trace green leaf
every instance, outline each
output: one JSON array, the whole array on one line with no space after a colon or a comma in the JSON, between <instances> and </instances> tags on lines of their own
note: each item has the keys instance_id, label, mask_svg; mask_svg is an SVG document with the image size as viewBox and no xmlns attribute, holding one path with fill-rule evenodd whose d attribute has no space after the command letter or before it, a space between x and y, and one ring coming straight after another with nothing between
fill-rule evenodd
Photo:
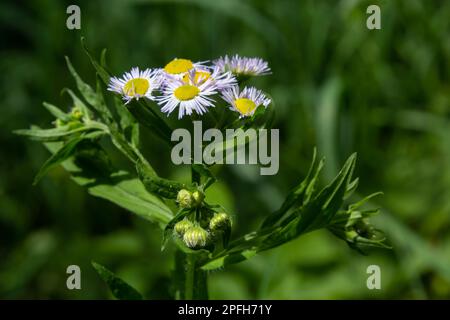
<instances>
[{"instance_id":1,"label":"green leaf","mask_svg":"<svg viewBox=\"0 0 450 320\"><path fill-rule=\"evenodd\" d=\"M207 270L213 270L235 263L241 262L254 256L259 251L264 239L279 231L281 227L274 227L274 228L259 230L245 235L231 242L227 249L212 255L212 257L202 265L202 269Z\"/></svg>"},{"instance_id":2,"label":"green leaf","mask_svg":"<svg viewBox=\"0 0 450 320\"><path fill-rule=\"evenodd\" d=\"M43 102L43 106L56 118L66 122L68 122L71 120L72 120L70 115L69 114L62 111L62 110L55 106L49 103L45 102Z\"/></svg>"},{"instance_id":3,"label":"green leaf","mask_svg":"<svg viewBox=\"0 0 450 320\"><path fill-rule=\"evenodd\" d=\"M325 227L329 224L342 205L344 196L355 164L356 156L354 153L348 159L339 173L333 181L323 189L308 203L300 208L295 212L296 217L283 226L281 230L264 241L262 250L266 250L282 244L308 232Z\"/></svg>"},{"instance_id":4,"label":"green leaf","mask_svg":"<svg viewBox=\"0 0 450 320\"><path fill-rule=\"evenodd\" d=\"M202 269L211 270L223 267L230 264L240 262L249 258L259 252L273 248L283 244L311 231L323 228L327 228L340 238L345 240L351 247L361 252L361 248L371 246L386 248L390 247L385 244L385 237L368 223L368 218L377 212L377 210L356 211L363 203L375 195L369 196L354 205L350 205L348 210L341 210L344 199L348 191L355 188L355 180L351 180L355 165L356 155L352 154L333 181L319 192L315 191L315 185L323 162L316 162L316 156L314 155L311 167L306 177L301 184L294 189L287 198L285 202L277 212L269 217L258 231L253 232L231 242L227 249L211 255L209 260L203 264ZM283 216L282 212L287 212L288 216Z\"/></svg>"},{"instance_id":5,"label":"green leaf","mask_svg":"<svg viewBox=\"0 0 450 320\"><path fill-rule=\"evenodd\" d=\"M136 121L132 115L119 97L115 96L114 99L114 106L116 111L119 116L120 120L119 122L122 129L123 130L137 123Z\"/></svg>"},{"instance_id":6,"label":"green leaf","mask_svg":"<svg viewBox=\"0 0 450 320\"><path fill-rule=\"evenodd\" d=\"M20 135L26 136L33 140L49 142L54 141L60 141L65 139L73 135L89 131L98 130L97 127L83 125L81 124L70 124L55 128L47 129L40 129L36 128L15 130L14 133Z\"/></svg>"},{"instance_id":7,"label":"green leaf","mask_svg":"<svg viewBox=\"0 0 450 320\"><path fill-rule=\"evenodd\" d=\"M114 97L114 104L116 112L119 117L119 121L120 127L125 136L128 141L130 141L133 146L139 147L140 143L140 129L139 125L136 120L133 116L124 105L119 97Z\"/></svg>"},{"instance_id":8,"label":"green leaf","mask_svg":"<svg viewBox=\"0 0 450 320\"><path fill-rule=\"evenodd\" d=\"M142 300L143 298L141 294L135 289L120 278L118 277L112 272L103 266L93 261L92 260L92 265L97 272L100 276L107 284L113 296L120 300Z\"/></svg>"},{"instance_id":9,"label":"green leaf","mask_svg":"<svg viewBox=\"0 0 450 320\"><path fill-rule=\"evenodd\" d=\"M96 102L97 103L94 107L99 113L104 121L110 126L116 126L115 122L113 117L105 102L99 78L97 78L96 87L96 97L97 95Z\"/></svg>"},{"instance_id":10,"label":"green leaf","mask_svg":"<svg viewBox=\"0 0 450 320\"><path fill-rule=\"evenodd\" d=\"M217 181L217 180L213 173L209 170L207 166L203 164L192 164L192 170L193 170L203 177L207 177L204 183L202 183L201 187L204 191L205 190L215 182Z\"/></svg>"},{"instance_id":11,"label":"green leaf","mask_svg":"<svg viewBox=\"0 0 450 320\"><path fill-rule=\"evenodd\" d=\"M46 161L34 178L33 185L36 185L44 175L45 175L53 168L58 165L62 162L66 160L74 154L76 146L86 138L80 136L69 141Z\"/></svg>"},{"instance_id":12,"label":"green leaf","mask_svg":"<svg viewBox=\"0 0 450 320\"><path fill-rule=\"evenodd\" d=\"M111 175L110 179L96 185L91 186L88 190L90 194L106 199L138 215L143 218L152 222L158 222L162 225L168 224L172 216L171 210L156 196L147 192L142 184L138 179L132 178L130 176L127 172L120 171Z\"/></svg>"},{"instance_id":13,"label":"green leaf","mask_svg":"<svg viewBox=\"0 0 450 320\"><path fill-rule=\"evenodd\" d=\"M104 102L103 96L100 89L95 91L87 84L83 81L74 68L71 63L68 57L65 57L70 72L76 81L77 87L80 92L86 101L97 111L104 121L108 123L112 122L113 118L111 113Z\"/></svg>"},{"instance_id":14,"label":"green leaf","mask_svg":"<svg viewBox=\"0 0 450 320\"><path fill-rule=\"evenodd\" d=\"M78 108L82 111L83 115L83 117L88 119L92 119L93 116L91 111L81 99L70 89L67 89L67 88L63 90L63 92L67 92L71 97L73 101L74 107Z\"/></svg>"},{"instance_id":15,"label":"green leaf","mask_svg":"<svg viewBox=\"0 0 450 320\"><path fill-rule=\"evenodd\" d=\"M264 221L261 228L265 228L280 224L286 212L294 206L302 203L304 199L306 192L308 186L310 190L314 184L321 169L323 165L323 158L317 165L317 151L315 148L313 152L313 157L307 174L303 181L291 191L288 195L286 199L278 210L270 214Z\"/></svg>"},{"instance_id":16,"label":"green leaf","mask_svg":"<svg viewBox=\"0 0 450 320\"><path fill-rule=\"evenodd\" d=\"M147 192L140 180L132 176L128 172L122 171L113 171L110 167L110 163L103 163L104 170L96 169L103 164L99 163L102 159L98 158L90 160L96 163L91 165L86 158L83 162L76 162L69 159L61 164L72 175L72 179L78 184L87 188L88 192L93 195L110 201L124 208L149 221L158 223L163 228L171 220L173 215L171 211L161 199L154 195ZM45 146L54 154L62 145L59 143L46 143Z\"/></svg>"},{"instance_id":17,"label":"green leaf","mask_svg":"<svg viewBox=\"0 0 450 320\"><path fill-rule=\"evenodd\" d=\"M110 76L111 78L110 74L106 69L106 49L103 49L101 55L101 62L100 64L94 59L92 55L88 49L85 43L85 38L81 36L81 40L82 46L85 52L88 56L90 60L91 63L95 69L105 85L109 85Z\"/></svg>"}]
</instances>

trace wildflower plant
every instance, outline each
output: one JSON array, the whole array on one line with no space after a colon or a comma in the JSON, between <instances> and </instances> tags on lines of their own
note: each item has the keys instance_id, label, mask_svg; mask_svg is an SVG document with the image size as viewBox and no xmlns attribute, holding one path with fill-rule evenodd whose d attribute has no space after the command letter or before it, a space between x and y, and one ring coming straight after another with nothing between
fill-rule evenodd
<instances>
[{"instance_id":1,"label":"wildflower plant","mask_svg":"<svg viewBox=\"0 0 450 320\"><path fill-rule=\"evenodd\" d=\"M279 209L267 215L259 228L239 238L231 237L234 223L230 216L239 216L239 212L229 212L219 204L210 203L204 192L218 180L210 169L215 164L195 163L190 165L192 179L188 184L160 177L141 152L139 127L146 127L163 142L173 147L172 130L165 118L175 112L177 119L188 117L205 120L212 115L212 126L221 130L229 128L243 129L254 128L270 129L274 113L273 102L268 94L257 88L243 86L251 77L271 74L268 63L262 59L236 56L219 58L211 63L178 58L174 59L161 68L133 69L121 76L113 76L106 67L104 50L98 62L82 43L97 75L97 82L95 88L83 81L67 57L67 66L75 81L79 93L66 89L74 105L68 113L48 102L43 105L55 117L54 128L43 129L36 126L15 132L43 143L52 154L36 175L34 184L55 166L62 165L76 183L86 188L91 195L106 199L159 226L162 231L162 250L171 242L176 249L172 291L174 299L208 299L207 280L208 272L244 261L261 252L273 249L314 230L327 229L354 249L363 252L368 247L388 248L385 237L371 225L369 219L378 210L363 210L362 205L376 193L350 205L347 201L358 185L358 179L353 177L356 155L351 155L333 180L323 188L318 187L318 178L324 163L314 151L307 176L289 193ZM141 299L141 295L103 266L93 262L94 267L109 286L116 297L122 299ZM115 167L102 143L103 139L110 139L115 147L133 164L135 171L131 172ZM108 105L103 96L108 92L113 95L114 104ZM177 212L170 209L177 206Z\"/></svg>"}]
</instances>

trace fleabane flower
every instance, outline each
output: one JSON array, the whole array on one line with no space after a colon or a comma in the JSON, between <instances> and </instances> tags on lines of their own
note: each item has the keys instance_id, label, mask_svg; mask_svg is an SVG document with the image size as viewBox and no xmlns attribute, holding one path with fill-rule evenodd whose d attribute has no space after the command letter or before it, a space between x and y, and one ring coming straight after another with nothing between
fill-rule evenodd
<instances>
[{"instance_id":1,"label":"fleabane flower","mask_svg":"<svg viewBox=\"0 0 450 320\"><path fill-rule=\"evenodd\" d=\"M237 55L232 56L231 58L227 55L223 56L213 62L214 67L218 69L222 72L230 71L237 76L258 76L270 74L271 70L268 65L268 62L260 58L256 57L241 57Z\"/></svg>"},{"instance_id":2,"label":"fleabane flower","mask_svg":"<svg viewBox=\"0 0 450 320\"><path fill-rule=\"evenodd\" d=\"M252 116L258 107L262 105L262 106L267 107L271 103L271 99L267 98L263 92L253 87L245 87L240 93L238 85L232 88L227 90L222 91L222 98L230 104L230 109L239 113L241 118L242 117Z\"/></svg>"},{"instance_id":3,"label":"fleabane flower","mask_svg":"<svg viewBox=\"0 0 450 320\"><path fill-rule=\"evenodd\" d=\"M216 94L218 89L216 84L211 77L203 80L203 78L195 80L196 70L191 68L186 79L167 75L164 82L164 87L162 91L162 95L156 99L161 106L161 111L168 114L172 113L178 106L178 119L181 119L185 115L191 115L193 111L200 115L204 114L207 111L208 107L214 107L212 96Z\"/></svg>"},{"instance_id":4,"label":"fleabane flower","mask_svg":"<svg viewBox=\"0 0 450 320\"><path fill-rule=\"evenodd\" d=\"M142 97L152 100L156 99L152 94L153 91L159 89L161 81L160 71L148 69L141 70L137 67L133 67L130 72L126 72L121 78L112 77L108 86L108 90L121 94L124 100L128 103L133 99L137 100Z\"/></svg>"}]
</instances>

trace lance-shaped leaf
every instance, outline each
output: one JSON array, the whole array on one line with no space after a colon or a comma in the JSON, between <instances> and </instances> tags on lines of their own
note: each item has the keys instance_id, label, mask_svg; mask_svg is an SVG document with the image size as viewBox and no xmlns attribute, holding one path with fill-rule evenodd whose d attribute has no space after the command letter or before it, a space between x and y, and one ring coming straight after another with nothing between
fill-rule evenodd
<instances>
[{"instance_id":1,"label":"lance-shaped leaf","mask_svg":"<svg viewBox=\"0 0 450 320\"><path fill-rule=\"evenodd\" d=\"M203 191L205 190L215 182L218 180L215 176L209 169L206 165L202 164L192 164L192 170L202 177L206 178L205 180L201 185L201 187Z\"/></svg>"},{"instance_id":2,"label":"lance-shaped leaf","mask_svg":"<svg viewBox=\"0 0 450 320\"><path fill-rule=\"evenodd\" d=\"M273 226L280 224L284 216L292 207L297 206L302 204L304 200L307 193L310 195L312 193L314 185L317 180L318 175L323 167L323 158L318 164L317 159L317 152L314 148L313 156L310 167L306 176L303 181L290 192L285 200L279 209L268 216L264 221L261 228L265 228Z\"/></svg>"},{"instance_id":3,"label":"lance-shaped leaf","mask_svg":"<svg viewBox=\"0 0 450 320\"><path fill-rule=\"evenodd\" d=\"M36 185L44 175L45 175L53 168L69 158L75 153L77 145L83 141L89 139L94 139L100 136L104 132L94 132L90 134L85 134L78 137L72 139L66 143L46 161L34 178L33 184Z\"/></svg>"},{"instance_id":4,"label":"lance-shaped leaf","mask_svg":"<svg viewBox=\"0 0 450 320\"><path fill-rule=\"evenodd\" d=\"M264 241L262 250L266 250L282 244L308 232L325 227L329 224L342 205L346 190L351 178L357 155L353 154L346 162L341 170L332 183L331 183L323 189L306 204L299 208L294 214L294 219L285 224L281 230Z\"/></svg>"},{"instance_id":5,"label":"lance-shaped leaf","mask_svg":"<svg viewBox=\"0 0 450 320\"><path fill-rule=\"evenodd\" d=\"M91 110L88 107L71 89L66 88L62 90L62 93L66 93L69 94L73 102L73 106L74 108L78 108L82 113L82 117L85 121L87 119L89 120L93 118L93 114Z\"/></svg>"},{"instance_id":6,"label":"lance-shaped leaf","mask_svg":"<svg viewBox=\"0 0 450 320\"><path fill-rule=\"evenodd\" d=\"M349 190L354 189L354 181L352 175L355 165L356 155L352 155L346 162L336 178L327 186L319 191L315 191L314 185L317 178L319 166L313 165L308 174L309 178L305 179L309 183L300 184L291 194L284 206L289 207L291 211L287 210L288 215L280 220L280 215L271 215L271 223L257 231L251 233L231 242L227 249L211 255L209 260L202 265L203 270L212 270L245 260L259 252L273 248L283 244L311 231L323 228L327 228L340 238L344 239L351 247L360 251L361 247L374 246L384 248L389 248L385 243L385 238L369 225L368 218L377 210L369 210L360 212L356 210L370 197L350 206L347 211L340 209Z\"/></svg>"},{"instance_id":7,"label":"lance-shaped leaf","mask_svg":"<svg viewBox=\"0 0 450 320\"><path fill-rule=\"evenodd\" d=\"M65 122L69 122L72 118L71 117L68 113L64 112L60 109L52 104L45 102L43 102L43 106L56 118L61 120Z\"/></svg>"},{"instance_id":8,"label":"lance-shaped leaf","mask_svg":"<svg viewBox=\"0 0 450 320\"><path fill-rule=\"evenodd\" d=\"M93 195L110 201L124 208L149 221L158 223L163 228L171 220L173 215L171 211L163 201L158 197L146 191L140 180L132 176L127 171L114 171L108 162L101 163L101 157L96 157L95 160L84 156L81 162L78 158L65 160L62 164L65 169L72 175L72 179L78 184L87 188L88 192ZM46 143L45 145L52 153L56 153L61 147L61 143ZM98 170L98 166L102 166L105 170ZM86 153L85 148L82 153ZM100 148L98 145L94 148ZM95 150L92 152L99 152Z\"/></svg>"},{"instance_id":9,"label":"lance-shaped leaf","mask_svg":"<svg viewBox=\"0 0 450 320\"><path fill-rule=\"evenodd\" d=\"M81 40L82 45L85 52L89 58L92 65L95 69L105 85L108 85L111 76L110 75L106 68L106 49L103 49L101 55L101 63L100 63L95 59L86 46L84 37L82 37Z\"/></svg>"},{"instance_id":10,"label":"lance-shaped leaf","mask_svg":"<svg viewBox=\"0 0 450 320\"><path fill-rule=\"evenodd\" d=\"M143 298L141 294L134 288L105 267L93 261L92 265L97 272L99 274L103 281L105 281L114 297L120 300L142 300Z\"/></svg>"},{"instance_id":11,"label":"lance-shaped leaf","mask_svg":"<svg viewBox=\"0 0 450 320\"><path fill-rule=\"evenodd\" d=\"M33 140L46 142L59 141L66 140L72 136L75 135L79 136L81 133L91 131L99 131L100 127L93 125L84 125L80 123L78 124L68 124L60 127L48 129L42 129L34 127L30 129L25 129L15 130L14 133L20 135L26 136Z\"/></svg>"},{"instance_id":12,"label":"lance-shaped leaf","mask_svg":"<svg viewBox=\"0 0 450 320\"><path fill-rule=\"evenodd\" d=\"M87 84L83 81L74 68L71 63L68 57L66 57L66 61L70 72L74 78L76 82L78 90L79 90L83 97L93 109L97 111L98 113L106 123L110 123L114 121L111 113L104 102L103 97L100 90L95 91Z\"/></svg>"}]
</instances>

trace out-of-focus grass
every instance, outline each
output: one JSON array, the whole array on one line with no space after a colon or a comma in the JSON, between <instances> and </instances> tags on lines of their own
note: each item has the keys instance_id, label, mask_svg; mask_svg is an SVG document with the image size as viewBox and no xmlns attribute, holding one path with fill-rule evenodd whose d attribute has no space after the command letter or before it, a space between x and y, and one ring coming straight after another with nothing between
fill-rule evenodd
<instances>
[{"instance_id":1,"label":"out-of-focus grass","mask_svg":"<svg viewBox=\"0 0 450 320\"><path fill-rule=\"evenodd\" d=\"M69 31L65 27L67 1L35 0L21 6L14 2L0 3L0 25L2 36L0 47L0 100L2 104L0 129L0 298L108 298L107 290L90 266L90 260L100 261L152 298L167 298L171 251L160 253L160 235L158 229L107 202L89 196L71 181L63 170L56 169L36 187L31 187L32 178L48 155L40 145L12 135L11 131L35 123L45 126L52 120L40 103L45 100L66 108L70 107L68 96L60 94L62 88L74 85L65 67L63 56L68 55L84 78L93 82L94 73L79 45L80 35L86 36L88 45L97 52L105 46L108 50L108 63L113 72L118 74L133 66L150 67L161 66L174 57L187 57L197 60L209 59L228 53L262 57L270 62L273 72L271 76L255 79L252 83L269 92L276 100L277 116L275 125L281 132L280 171L277 176L262 177L249 167L224 167L218 174L222 181L210 195L227 206L233 215L237 234L248 231L259 223L265 214L279 205L287 191L304 176L314 144L327 159L325 178L329 178L351 152L357 151L361 193L383 190L385 195L374 200L373 205L384 208L376 223L387 231L394 247L392 252L373 252L368 256L359 256L326 232L313 233L275 251L262 254L245 263L211 274L210 289L213 298L450 298L450 141L450 21L450 3L446 1L405 0L391 1L262 1L200 0L178 1L148 0L79 2L82 13L82 31ZM146 155L162 175L182 178L184 171L167 163L167 149L157 144L144 129ZM365 28L366 6L376 3L382 7L382 31L370 31ZM66 266L77 263L82 268L82 291L70 291L65 288ZM366 267L371 264L379 264L382 271L382 290L377 292L366 289ZM114 152L115 162L124 163L123 159Z\"/></svg>"}]
</instances>

